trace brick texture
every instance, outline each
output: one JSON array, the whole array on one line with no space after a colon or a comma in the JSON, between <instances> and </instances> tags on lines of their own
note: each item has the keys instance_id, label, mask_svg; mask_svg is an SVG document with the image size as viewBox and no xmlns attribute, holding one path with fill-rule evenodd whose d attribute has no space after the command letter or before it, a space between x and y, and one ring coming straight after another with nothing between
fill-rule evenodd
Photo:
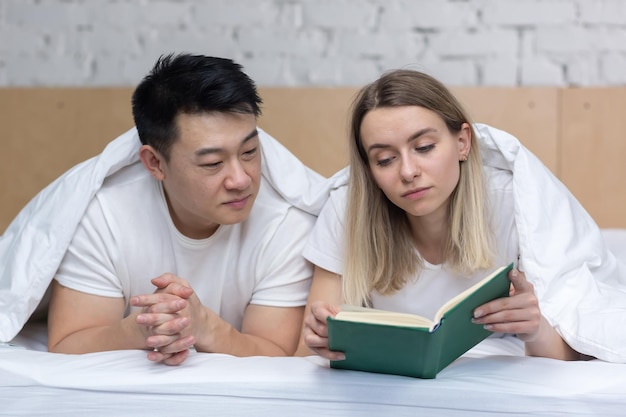
<instances>
[{"instance_id":1,"label":"brick texture","mask_svg":"<svg viewBox=\"0 0 626 417\"><path fill-rule=\"evenodd\" d=\"M232 58L240 62L260 86L357 86L370 81L384 71L394 68L416 68L426 71L452 86L608 86L626 84L626 1L618 0L92 0L0 0L0 86L133 86L147 73L159 55L172 52L192 52Z\"/></svg>"}]
</instances>

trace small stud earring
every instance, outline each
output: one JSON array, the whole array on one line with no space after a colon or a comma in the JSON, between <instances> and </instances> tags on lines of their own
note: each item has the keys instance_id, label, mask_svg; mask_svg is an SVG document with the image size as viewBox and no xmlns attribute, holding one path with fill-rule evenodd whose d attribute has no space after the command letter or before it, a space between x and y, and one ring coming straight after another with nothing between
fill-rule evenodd
<instances>
[{"instance_id":1,"label":"small stud earring","mask_svg":"<svg viewBox=\"0 0 626 417\"><path fill-rule=\"evenodd\" d=\"M467 155L461 155L459 159L462 162L467 161L468 157Z\"/></svg>"}]
</instances>

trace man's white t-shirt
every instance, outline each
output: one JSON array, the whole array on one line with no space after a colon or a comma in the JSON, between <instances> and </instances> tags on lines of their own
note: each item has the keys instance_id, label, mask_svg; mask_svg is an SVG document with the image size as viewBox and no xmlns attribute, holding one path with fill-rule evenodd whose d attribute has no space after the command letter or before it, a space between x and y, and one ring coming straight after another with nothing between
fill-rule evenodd
<instances>
[{"instance_id":1,"label":"man's white t-shirt","mask_svg":"<svg viewBox=\"0 0 626 417\"><path fill-rule=\"evenodd\" d=\"M370 294L372 308L420 315L432 319L436 312L444 303L469 287L499 267L517 261L519 253L517 230L515 224L511 172L485 167L487 186L493 218L492 218L496 244L494 261L491 269L480 271L471 276L459 275L452 272L445 265L434 265L424 261L425 267L418 276L413 277L401 290L389 295L382 295L375 291ZM319 267L340 275L343 273L344 236L344 220L347 198L347 185L332 192L322 211L303 251L304 257Z\"/></svg>"},{"instance_id":2,"label":"man's white t-shirt","mask_svg":"<svg viewBox=\"0 0 626 417\"><path fill-rule=\"evenodd\" d=\"M187 238L178 231L171 220L160 182L151 177L139 161L108 178L92 200L78 227L56 275L57 281L63 286L86 293L109 297L123 297L126 301L126 315L131 311L128 301L134 295L154 293L155 288L149 280L165 273L172 273L188 281L203 304L239 330L247 304L281 307L301 306L305 305L313 269L300 254L316 218L290 205L263 179L249 218L240 224L221 225L211 237L198 240Z\"/></svg>"}]
</instances>

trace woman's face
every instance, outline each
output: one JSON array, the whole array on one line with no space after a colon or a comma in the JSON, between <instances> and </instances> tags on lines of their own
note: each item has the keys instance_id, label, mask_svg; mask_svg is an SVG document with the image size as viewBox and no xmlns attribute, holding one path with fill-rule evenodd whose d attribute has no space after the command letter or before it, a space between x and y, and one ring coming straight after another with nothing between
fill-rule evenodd
<instances>
[{"instance_id":1,"label":"woman's face","mask_svg":"<svg viewBox=\"0 0 626 417\"><path fill-rule=\"evenodd\" d=\"M446 204L459 180L460 170L460 159L469 154L471 139L471 132L469 124L465 123L458 133L450 133L442 118L434 112L418 106L378 108L367 113L362 121L360 132L363 146L366 152L370 171L373 179L389 200L406 212L408 216L425 220L443 220L446 216Z\"/></svg>"}]
</instances>

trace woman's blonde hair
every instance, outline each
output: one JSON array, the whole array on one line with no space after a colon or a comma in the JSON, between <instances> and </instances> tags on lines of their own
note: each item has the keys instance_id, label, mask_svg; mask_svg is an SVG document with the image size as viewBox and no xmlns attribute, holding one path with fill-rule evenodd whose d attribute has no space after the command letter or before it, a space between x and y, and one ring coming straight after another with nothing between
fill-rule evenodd
<instances>
[{"instance_id":1,"label":"woman's blonde hair","mask_svg":"<svg viewBox=\"0 0 626 417\"><path fill-rule=\"evenodd\" d=\"M349 148L350 160L350 177L346 224L346 255L343 280L343 294L345 302L351 304L369 304L369 293L374 290L382 294L391 294L402 288L411 277L418 275L423 266L421 259L417 256L406 213L388 199L371 178L367 155L363 146L360 131L362 121L369 111L382 107L419 106L434 112L442 118L451 133L459 133L464 123L470 123L471 146L467 161L461 162L459 181L449 200L448 213L448 232L444 252L444 263L454 271L469 274L492 265L492 233L488 218L486 194L483 177L483 169L478 142L469 118L459 102L444 85L427 74L410 70L396 70L385 74L376 81L362 88L353 102Z\"/></svg>"}]
</instances>

